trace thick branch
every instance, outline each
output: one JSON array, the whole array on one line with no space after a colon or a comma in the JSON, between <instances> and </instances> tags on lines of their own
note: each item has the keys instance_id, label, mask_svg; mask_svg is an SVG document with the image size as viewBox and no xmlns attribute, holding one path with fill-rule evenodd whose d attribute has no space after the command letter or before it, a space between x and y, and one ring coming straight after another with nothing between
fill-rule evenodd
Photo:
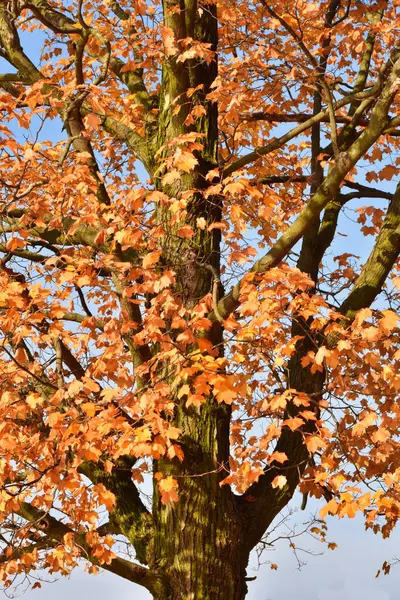
<instances>
[{"instance_id":1,"label":"thick branch","mask_svg":"<svg viewBox=\"0 0 400 600\"><path fill-rule=\"evenodd\" d=\"M376 297L381 291L387 277L400 253L400 184L398 184L396 191L389 205L387 213L373 249L349 295L343 303L340 310L348 319L352 320L359 309L370 306Z\"/></svg>"},{"instance_id":2,"label":"thick branch","mask_svg":"<svg viewBox=\"0 0 400 600\"><path fill-rule=\"evenodd\" d=\"M264 121L272 123L290 123L288 122L304 123L310 120L315 115L303 113L280 113L259 111L261 112L245 113L241 115L241 119L248 121ZM335 119L337 123L349 123L352 119L352 117L348 115L336 115ZM319 123L329 123L329 115L327 114L320 119ZM365 119L359 125L368 125L369 120Z\"/></svg>"},{"instance_id":3,"label":"thick branch","mask_svg":"<svg viewBox=\"0 0 400 600\"><path fill-rule=\"evenodd\" d=\"M267 527L272 520L289 501L297 487L300 475L307 463L309 454L303 440L303 435L301 431L292 432L285 427L275 449L275 451L286 453L290 461L282 466L274 465L262 476L258 482L250 487L245 495L258 499L248 510L252 513L252 518L256 517L256 523L252 530L253 542L263 533L262 529ZM389 206L385 219L373 249L349 295L340 307L340 311L345 317L344 324L349 327L358 310L371 306L382 288L396 260L400 254L400 184L399 184ZM318 394L322 395L324 377L314 376L300 366L296 371L292 365L290 387L313 394L314 399L318 399ZM325 249L332 239L337 215L338 207L331 223L328 227L329 214L326 218L326 229L324 232L324 220L319 233L320 241ZM287 478L287 485L281 490L271 488L272 479L279 473L283 473ZM301 378L300 385L298 380L293 380L293 376ZM307 425L301 430L307 433Z\"/></svg>"},{"instance_id":4,"label":"thick branch","mask_svg":"<svg viewBox=\"0 0 400 600\"><path fill-rule=\"evenodd\" d=\"M109 515L109 524L114 531L123 535L131 542L135 549L137 559L142 563L147 564L148 560L147 552L151 533L151 515L141 500L137 488L132 480L132 459L122 456L110 473L106 472L99 463L89 462L83 463L78 470L96 484L101 483L116 496L116 507Z\"/></svg>"},{"instance_id":5,"label":"thick branch","mask_svg":"<svg viewBox=\"0 0 400 600\"><path fill-rule=\"evenodd\" d=\"M265 256L255 263L249 273L259 274L264 273L280 263L280 262L318 217L329 201L335 198L339 190L340 185L351 169L376 141L385 129L388 121L388 113L393 98L397 91L400 72L400 62L397 51L394 56L396 59L392 71L372 112L369 124L357 139L350 147L348 151L340 154L324 181L320 186L303 211ZM218 311L222 318L227 318L240 304L240 290L248 277L246 276L237 283L225 297L220 300L218 307ZM217 319L216 315L213 311L209 317L213 322Z\"/></svg>"},{"instance_id":6,"label":"thick branch","mask_svg":"<svg viewBox=\"0 0 400 600\"><path fill-rule=\"evenodd\" d=\"M240 158L226 167L223 172L224 177L226 177L234 172L268 154L280 148L288 142L316 124L320 123L329 118L329 110L325 109L319 113L310 117L305 121L284 135L279 138L274 139L266 145L258 148L246 155ZM374 86L370 91L355 95L350 95L343 98L333 105L333 109L336 110L352 102L356 99L360 99L372 97L379 92L379 88Z\"/></svg>"},{"instance_id":7,"label":"thick branch","mask_svg":"<svg viewBox=\"0 0 400 600\"><path fill-rule=\"evenodd\" d=\"M381 198L391 200L393 196L392 193L381 190L368 186L347 180L344 183L345 187L356 190L358 193L358 197L365 198Z\"/></svg>"},{"instance_id":8,"label":"thick branch","mask_svg":"<svg viewBox=\"0 0 400 600\"><path fill-rule=\"evenodd\" d=\"M90 547L86 541L85 534L78 533L66 525L62 523L44 511L32 506L32 505L23 501L17 514L30 523L39 531L43 532L46 539L52 542L64 544L64 535L74 533L74 538L77 544L84 552L84 558L90 562L102 568L128 580L144 587L154 594L164 586L162 576L140 565L119 557L114 558L110 564L100 564L97 558L92 556Z\"/></svg>"}]
</instances>

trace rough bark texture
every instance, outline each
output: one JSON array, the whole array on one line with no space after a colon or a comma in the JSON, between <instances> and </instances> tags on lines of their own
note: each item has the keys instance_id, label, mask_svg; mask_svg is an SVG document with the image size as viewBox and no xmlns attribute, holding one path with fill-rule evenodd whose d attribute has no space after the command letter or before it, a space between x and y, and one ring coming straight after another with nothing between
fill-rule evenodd
<instances>
[{"instance_id":1,"label":"rough bark texture","mask_svg":"<svg viewBox=\"0 0 400 600\"><path fill-rule=\"evenodd\" d=\"M184 453L184 463L158 460L154 470L179 478L180 500L174 507L162 504L156 481L153 492L154 538L152 544L150 565L166 573L168 583L157 599L186 600L196 599L219 600L226 599L241 600L246 596L245 571L249 554L243 547L243 529L235 498L229 488L220 484L227 472L222 468L228 466L230 407L218 404L212 397L200 410L186 406L184 398L178 401L173 424L181 430L180 444ZM177 273L176 291L186 306L190 307L217 285L219 295L221 291L219 280L220 259L219 255L220 233L218 229L198 229L195 225L197 219L202 216L208 224L221 220L220 199L213 196L206 199L201 193L211 184L206 180L207 173L217 167L218 138L217 105L205 99L217 75L217 60L208 63L194 59L179 64L173 56L164 64L158 142L162 145L182 134L197 131L204 148L196 153L198 164L195 171L183 177L179 184L179 191L197 189L188 202L186 220L175 225L176 229L184 224L192 225L197 234L192 238L177 241L172 228L167 242L172 245L163 248L165 260ZM174 31L177 40L190 37L210 45L212 51L216 52L218 35L215 5L208 5L200 16L195 0L188 0L181 12L169 12L171 4L165 5L166 25ZM184 125L187 116L194 104L204 105L207 113L192 126ZM222 330L218 321L207 336L222 354ZM186 90L199 87L199 91L191 97L191 102L185 102ZM159 222L168 222L170 217L163 208L158 215ZM184 106L177 115L171 114L178 98ZM173 185L161 189L171 195L175 192Z\"/></svg>"}]
</instances>

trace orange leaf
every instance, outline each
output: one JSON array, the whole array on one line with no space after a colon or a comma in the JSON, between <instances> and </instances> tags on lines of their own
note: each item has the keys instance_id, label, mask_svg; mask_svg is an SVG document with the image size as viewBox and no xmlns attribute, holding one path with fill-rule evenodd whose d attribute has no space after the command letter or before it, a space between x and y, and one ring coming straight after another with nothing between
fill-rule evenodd
<instances>
[{"instance_id":1,"label":"orange leaf","mask_svg":"<svg viewBox=\"0 0 400 600\"><path fill-rule=\"evenodd\" d=\"M162 250L156 250L151 252L144 257L142 262L143 268L147 268L157 263L159 260L162 254Z\"/></svg>"},{"instance_id":2,"label":"orange leaf","mask_svg":"<svg viewBox=\"0 0 400 600\"><path fill-rule=\"evenodd\" d=\"M305 438L305 441L307 448L311 453L315 453L318 449L325 447L326 447L326 442L320 437L316 435L310 435Z\"/></svg>"},{"instance_id":3,"label":"orange leaf","mask_svg":"<svg viewBox=\"0 0 400 600\"><path fill-rule=\"evenodd\" d=\"M389 333L397 327L398 322L400 318L394 311L390 310L383 310L382 313L384 315L382 319L381 318L379 322L379 326L385 333Z\"/></svg>"},{"instance_id":4,"label":"orange leaf","mask_svg":"<svg viewBox=\"0 0 400 600\"><path fill-rule=\"evenodd\" d=\"M289 427L292 431L294 431L303 425L304 425L304 421L302 418L298 417L294 417L294 418L284 420L282 425L285 425Z\"/></svg>"},{"instance_id":5,"label":"orange leaf","mask_svg":"<svg viewBox=\"0 0 400 600\"><path fill-rule=\"evenodd\" d=\"M287 478L283 475L279 475L275 477L271 484L272 487L274 488L278 488L282 489L286 484L287 482Z\"/></svg>"},{"instance_id":6,"label":"orange leaf","mask_svg":"<svg viewBox=\"0 0 400 600\"><path fill-rule=\"evenodd\" d=\"M335 499L331 499L324 507L322 507L319 513L321 517L321 518L325 518L326 515L330 514L334 515L337 513L338 507L339 506Z\"/></svg>"},{"instance_id":7,"label":"orange leaf","mask_svg":"<svg viewBox=\"0 0 400 600\"><path fill-rule=\"evenodd\" d=\"M192 153L185 150L178 149L174 156L174 163L177 168L184 172L188 173L193 170L196 165L198 164L198 160L194 157Z\"/></svg>"},{"instance_id":8,"label":"orange leaf","mask_svg":"<svg viewBox=\"0 0 400 600\"><path fill-rule=\"evenodd\" d=\"M25 244L24 240L18 238L12 237L13 238L9 239L6 245L7 249L11 252L19 248L24 248Z\"/></svg>"},{"instance_id":9,"label":"orange leaf","mask_svg":"<svg viewBox=\"0 0 400 600\"><path fill-rule=\"evenodd\" d=\"M158 485L161 495L162 503L166 504L170 503L172 504L178 500L178 496L177 492L178 488L178 484L177 480L170 476L160 479Z\"/></svg>"},{"instance_id":10,"label":"orange leaf","mask_svg":"<svg viewBox=\"0 0 400 600\"><path fill-rule=\"evenodd\" d=\"M287 461L288 459L287 455L285 453L276 451L271 454L269 461L272 462L274 461L282 464L283 463Z\"/></svg>"}]
</instances>

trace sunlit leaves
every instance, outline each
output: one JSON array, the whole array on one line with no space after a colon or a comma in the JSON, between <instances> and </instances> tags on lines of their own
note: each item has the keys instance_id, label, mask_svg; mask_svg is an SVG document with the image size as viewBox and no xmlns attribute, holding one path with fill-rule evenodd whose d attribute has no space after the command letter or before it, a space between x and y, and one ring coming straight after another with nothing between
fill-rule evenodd
<instances>
[{"instance_id":1,"label":"sunlit leaves","mask_svg":"<svg viewBox=\"0 0 400 600\"><path fill-rule=\"evenodd\" d=\"M277 499L283 507L301 479L301 490L327 503L320 514L353 517L363 511L369 526L388 536L399 514L400 474L398 470L400 365L397 229L376 255L375 267L364 273L363 234L371 246L390 225L386 219L399 169L397 123L398 97L393 97L377 139L336 182L331 179L364 137L389 75L379 76L382 65L394 66L390 53L397 43L396 3L388 2L382 20L371 25L370 7L361 2L338 8L334 27L326 24L326 3L297 2L295 16L278 1L273 4L220 1L218 41L206 42L213 4L198 9L195 26L178 27L180 8L172 5L164 16L160 5L140 0L115 11L115 3L88 2L82 7L83 17L73 24L75 8L61 28L51 23L52 8L43 19L27 5L13 22L24 38L45 33L43 53L30 77L13 63L0 94L2 117L0 148L2 228L0 274L0 458L1 512L12 521L23 500L52 516L60 509L70 530L39 554L27 551L15 558L9 550L4 578L40 565L67 575L83 555L111 565L113 538L96 531L107 512L113 527L136 520L121 514L121 478L144 491L152 474L161 524L178 510L194 479L203 492L195 498L210 505L229 495L228 484L250 506ZM361 64L369 64L366 99L348 97ZM322 85L323 121L283 139L281 135L315 117L315 97ZM336 132L342 140L355 110L358 118L338 157L330 146ZM393 254L392 275L373 289L370 280ZM361 276L363 284L350 311L342 308ZM326 178L316 195L326 211L313 214L315 184ZM363 59L368 34L376 36L372 57ZM335 105L336 127L332 127L327 110L330 94ZM16 549L27 534L22 526L13 542ZM323 74L317 65L326 56ZM318 147L311 139L318 128ZM301 231L292 228L299 218Z\"/></svg>"},{"instance_id":2,"label":"sunlit leaves","mask_svg":"<svg viewBox=\"0 0 400 600\"><path fill-rule=\"evenodd\" d=\"M159 478L158 485L161 496L161 499L164 504L172 504L178 500L178 496L177 492L178 488L178 484L177 480L170 476L163 478Z\"/></svg>"}]
</instances>

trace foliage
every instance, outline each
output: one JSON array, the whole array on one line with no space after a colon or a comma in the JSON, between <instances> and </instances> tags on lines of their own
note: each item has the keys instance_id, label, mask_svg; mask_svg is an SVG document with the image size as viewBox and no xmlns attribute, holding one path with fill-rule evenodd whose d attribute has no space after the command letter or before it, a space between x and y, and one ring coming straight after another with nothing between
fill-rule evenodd
<instances>
[{"instance_id":1,"label":"foliage","mask_svg":"<svg viewBox=\"0 0 400 600\"><path fill-rule=\"evenodd\" d=\"M66 575L84 557L94 573L99 566L146 587L157 598L244 599L247 557L297 490L321 499L321 516L364 514L367 526L387 537L396 524L400 509L399 426L400 352L398 327L400 226L399 102L400 61L398 1L220 0L115 1L0 0L0 54L5 73L0 75L1 142L0 389L1 572L5 586L40 567ZM369 258L357 256L356 234L365 235ZM354 210L350 237L342 237L343 215ZM128 543L137 560L128 560L121 552L121 540ZM142 493L152 481L151 506Z\"/></svg>"}]
</instances>

